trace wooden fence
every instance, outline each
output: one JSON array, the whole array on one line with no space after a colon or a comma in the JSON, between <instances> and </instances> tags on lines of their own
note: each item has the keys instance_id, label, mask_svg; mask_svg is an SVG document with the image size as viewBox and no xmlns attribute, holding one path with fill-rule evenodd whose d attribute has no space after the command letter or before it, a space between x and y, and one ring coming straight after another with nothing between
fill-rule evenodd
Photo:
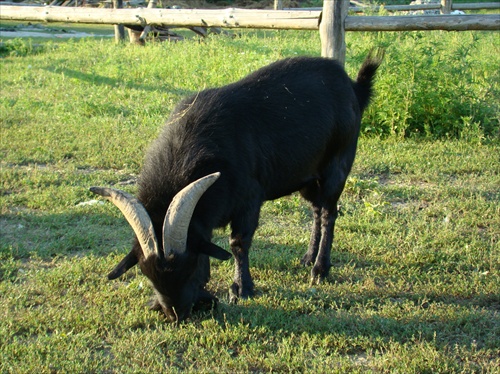
<instances>
[{"instance_id":1,"label":"wooden fence","mask_svg":"<svg viewBox=\"0 0 500 374\"><path fill-rule=\"evenodd\" d=\"M99 24L108 24L146 27L147 26L205 27L228 28L319 30L322 42L322 55L336 58L343 61L345 56L345 48L344 35L345 31L400 31L433 30L463 31L468 30L500 30L500 14L478 15L480 14L458 15L444 14L427 16L423 15L366 16L348 15L349 0L324 0L323 10L268 10L222 9L165 9L151 8L117 9L46 6L22 6L0 5L0 19L7 20ZM439 9L444 9L446 13L455 8L451 0L442 0ZM499 3L489 3L494 5Z\"/></svg>"}]
</instances>

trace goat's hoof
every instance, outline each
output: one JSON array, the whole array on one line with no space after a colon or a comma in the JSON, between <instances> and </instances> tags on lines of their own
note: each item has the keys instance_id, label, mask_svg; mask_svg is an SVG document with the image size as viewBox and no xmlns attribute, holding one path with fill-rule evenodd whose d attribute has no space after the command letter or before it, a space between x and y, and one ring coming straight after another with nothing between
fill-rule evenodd
<instances>
[{"instance_id":1,"label":"goat's hoof","mask_svg":"<svg viewBox=\"0 0 500 374\"><path fill-rule=\"evenodd\" d=\"M158 301L156 297L154 297L150 302L150 310L155 311L160 311L162 310L162 306L161 305Z\"/></svg>"},{"instance_id":2,"label":"goat's hoof","mask_svg":"<svg viewBox=\"0 0 500 374\"><path fill-rule=\"evenodd\" d=\"M194 303L193 308L193 312L197 312L200 311L204 312L207 311L214 310L217 308L218 304L218 300L216 297L209 294L209 296L205 296L201 297Z\"/></svg>"},{"instance_id":3,"label":"goat's hoof","mask_svg":"<svg viewBox=\"0 0 500 374\"><path fill-rule=\"evenodd\" d=\"M313 261L312 260L302 259L300 262L301 265L305 267L307 267L313 264Z\"/></svg>"},{"instance_id":4,"label":"goat's hoof","mask_svg":"<svg viewBox=\"0 0 500 374\"><path fill-rule=\"evenodd\" d=\"M312 256L307 253L301 258L300 263L304 266L309 266L313 264L315 260Z\"/></svg>"},{"instance_id":5,"label":"goat's hoof","mask_svg":"<svg viewBox=\"0 0 500 374\"><path fill-rule=\"evenodd\" d=\"M322 279L321 277L317 277L316 275L316 277L312 276L310 280L310 287L317 286L315 285L320 285L322 283Z\"/></svg>"},{"instance_id":6,"label":"goat's hoof","mask_svg":"<svg viewBox=\"0 0 500 374\"><path fill-rule=\"evenodd\" d=\"M236 304L239 299L247 299L253 297L254 295L253 287L243 287L239 285L239 284L235 282L231 286L229 290L230 302L231 303Z\"/></svg>"},{"instance_id":7,"label":"goat's hoof","mask_svg":"<svg viewBox=\"0 0 500 374\"><path fill-rule=\"evenodd\" d=\"M237 304L239 297L239 286L235 283L233 283L230 288L229 291L229 302L232 304Z\"/></svg>"},{"instance_id":8,"label":"goat's hoof","mask_svg":"<svg viewBox=\"0 0 500 374\"><path fill-rule=\"evenodd\" d=\"M323 267L315 266L312 268L311 275L311 285L318 285L322 283L327 277L329 272L329 266L326 267L326 271Z\"/></svg>"}]
</instances>

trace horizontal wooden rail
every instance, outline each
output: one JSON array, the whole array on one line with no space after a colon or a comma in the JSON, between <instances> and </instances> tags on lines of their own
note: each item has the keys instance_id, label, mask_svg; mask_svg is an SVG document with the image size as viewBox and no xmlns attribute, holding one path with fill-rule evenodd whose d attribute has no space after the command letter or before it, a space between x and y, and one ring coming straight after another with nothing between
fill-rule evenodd
<instances>
[{"instance_id":1,"label":"horizontal wooden rail","mask_svg":"<svg viewBox=\"0 0 500 374\"><path fill-rule=\"evenodd\" d=\"M491 31L500 30L500 15L434 15L428 16L416 15L414 16L357 16L347 17L345 27L347 31L407 31L430 30L462 31L475 30L489 30Z\"/></svg>"},{"instance_id":2,"label":"horizontal wooden rail","mask_svg":"<svg viewBox=\"0 0 500 374\"><path fill-rule=\"evenodd\" d=\"M55 7L49 6L39 7L6 6L0 5L0 19L12 20L56 22L105 24L148 25L218 27L237 28L301 29L317 29L320 11L286 11L230 9L151 9L145 8L123 9L83 8L71 7Z\"/></svg>"},{"instance_id":3,"label":"horizontal wooden rail","mask_svg":"<svg viewBox=\"0 0 500 374\"><path fill-rule=\"evenodd\" d=\"M232 8L224 9L150 9L146 8L124 9L111 9L45 6L41 7L29 7L0 5L0 19L8 20L98 24L153 25L174 26L185 27L189 26L235 28L276 29L317 30L320 11L285 11L236 9ZM445 15L423 16L350 16L345 19L345 31L392 31L437 30L462 31L467 30L500 30L500 15Z\"/></svg>"},{"instance_id":4,"label":"horizontal wooden rail","mask_svg":"<svg viewBox=\"0 0 500 374\"><path fill-rule=\"evenodd\" d=\"M491 9L500 9L500 2L487 2L483 3L456 3L458 4L453 3L451 9L454 10L470 10Z\"/></svg>"},{"instance_id":5,"label":"horizontal wooden rail","mask_svg":"<svg viewBox=\"0 0 500 374\"><path fill-rule=\"evenodd\" d=\"M405 11L432 10L440 10L443 6L439 3L431 3L427 4L403 5L395 5L373 6L373 5L349 7L349 11L353 12L378 11L382 8L390 12ZM500 2L486 2L482 3L453 3L450 10L476 10L487 9L491 10L500 9ZM308 7L304 8L284 8L284 10L298 10L321 11L322 7Z\"/></svg>"}]
</instances>

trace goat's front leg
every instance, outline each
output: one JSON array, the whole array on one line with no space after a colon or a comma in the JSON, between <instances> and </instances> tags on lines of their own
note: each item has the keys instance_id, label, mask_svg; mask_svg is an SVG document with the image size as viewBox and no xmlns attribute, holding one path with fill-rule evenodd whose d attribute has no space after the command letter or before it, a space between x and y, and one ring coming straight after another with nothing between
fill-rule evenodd
<instances>
[{"instance_id":1,"label":"goat's front leg","mask_svg":"<svg viewBox=\"0 0 500 374\"><path fill-rule=\"evenodd\" d=\"M230 288L230 301L234 303L240 298L248 298L254 296L254 285L249 268L249 249L251 245L253 235L257 227L259 215L260 205L255 205L245 214L240 216L232 221L232 231L230 241L230 247L235 259L235 270L233 283Z\"/></svg>"},{"instance_id":2,"label":"goat's front leg","mask_svg":"<svg viewBox=\"0 0 500 374\"><path fill-rule=\"evenodd\" d=\"M249 259L248 255L249 243L239 235L232 235L230 245L231 245L231 249L235 259L235 270L233 283L230 288L230 301L235 304L239 298L248 298L254 296L254 286L249 267Z\"/></svg>"}]
</instances>

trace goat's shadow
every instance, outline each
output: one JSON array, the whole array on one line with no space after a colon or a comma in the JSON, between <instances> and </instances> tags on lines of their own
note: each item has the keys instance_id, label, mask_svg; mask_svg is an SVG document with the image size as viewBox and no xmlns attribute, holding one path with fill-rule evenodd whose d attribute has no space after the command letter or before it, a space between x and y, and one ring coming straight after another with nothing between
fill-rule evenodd
<instances>
[{"instance_id":1,"label":"goat's shadow","mask_svg":"<svg viewBox=\"0 0 500 374\"><path fill-rule=\"evenodd\" d=\"M113 78L103 75L88 73L63 67L62 64L53 64L58 68L45 68L46 71L55 74L62 75L68 78L72 78L76 80L98 86L105 86L114 87L125 86L126 88L152 92L165 92L183 97L195 93L193 91L177 88L172 85L169 85L168 80L164 81L161 86L155 85L149 85L142 83L137 79L128 79L126 80L118 78Z\"/></svg>"},{"instance_id":2,"label":"goat's shadow","mask_svg":"<svg viewBox=\"0 0 500 374\"><path fill-rule=\"evenodd\" d=\"M218 288L217 295L221 300L217 309L211 313L213 317L221 327L246 325L263 327L275 334L291 334L300 335L304 333L323 336L330 335L347 337L354 340L363 337L382 342L396 341L403 344L414 341L417 336L420 341L432 342L442 348L454 344L483 346L487 344L489 331L496 329L494 319L485 318L485 314L497 313L500 309L498 304L472 298L459 298L449 295L433 295L422 292L398 292L396 296L390 289L365 290L360 294L347 295L342 292L336 293L334 285L341 285L346 280L335 270L343 266L354 264L359 268L370 268L383 266L382 262L359 257L352 253L336 252L332 249L332 260L334 264L326 281L329 287L316 286L305 291L298 291L283 285L273 289L260 289L256 286L255 300L238 304L229 303L228 292ZM308 282L311 267L298 265L296 261L291 261L288 269L273 269L281 279L281 273L285 276L291 272L296 275L303 272L302 282ZM463 310L454 318L442 318L443 309L447 305L459 306ZM490 324L489 328L476 330L473 326L463 326L464 318L483 324ZM390 304L392 309L399 310L397 318L388 317L386 313L377 313ZM262 305L258 298L268 298L267 292L273 300L273 306ZM291 256L300 258L302 254L300 246L293 246ZM254 246L261 247L272 245L265 240L255 240ZM363 284L370 275L358 275L354 281ZM462 334L450 340L450 331L462 330ZM401 317L408 308L413 311L411 316ZM365 313L363 305L374 313ZM199 314L195 319L207 317ZM250 267L259 268L259 265Z\"/></svg>"},{"instance_id":3,"label":"goat's shadow","mask_svg":"<svg viewBox=\"0 0 500 374\"><path fill-rule=\"evenodd\" d=\"M107 256L125 248L129 249L132 236L132 232L126 221L121 217L99 212L92 212L93 206L81 206L75 205L73 213L47 214L32 212L21 207L17 207L18 212L10 213L1 215L0 234L3 246L15 249L13 253L14 259L24 259L35 257L49 261L54 257L71 257L75 255Z\"/></svg>"},{"instance_id":4,"label":"goat's shadow","mask_svg":"<svg viewBox=\"0 0 500 374\"><path fill-rule=\"evenodd\" d=\"M379 294L364 292L364 302L374 311L369 313L361 311L359 301L354 298L348 298L342 303L336 304L334 299L321 290L314 296L281 288L274 292L274 297L283 297L283 302L292 304L303 303L304 307L269 307L256 302L246 302L241 305L222 302L212 314L214 320L223 328L247 325L251 327L262 327L274 335L292 335L299 336L305 333L321 337L329 336L343 337L350 340L367 339L383 344L393 342L404 344L417 340L435 344L440 350L455 344L469 347L473 346L481 348L488 345L491 331L495 330L497 323L491 318L485 318L485 314L498 312L490 308L478 307L470 300L458 300L464 309L455 317L442 318L443 307L438 306L431 312L418 312L419 309L431 308L432 304L452 304L452 302L444 302L430 298L426 295L402 294L395 300L389 297L381 298ZM409 316L391 317L384 313L377 313L378 307L382 308L383 300L395 304L395 308L400 308L403 313L408 304L413 304L416 312ZM473 325L464 326L464 318L481 324L485 328L475 329ZM207 318L207 315L197 315L195 319ZM460 331L459 335L449 333L453 331Z\"/></svg>"}]
</instances>

